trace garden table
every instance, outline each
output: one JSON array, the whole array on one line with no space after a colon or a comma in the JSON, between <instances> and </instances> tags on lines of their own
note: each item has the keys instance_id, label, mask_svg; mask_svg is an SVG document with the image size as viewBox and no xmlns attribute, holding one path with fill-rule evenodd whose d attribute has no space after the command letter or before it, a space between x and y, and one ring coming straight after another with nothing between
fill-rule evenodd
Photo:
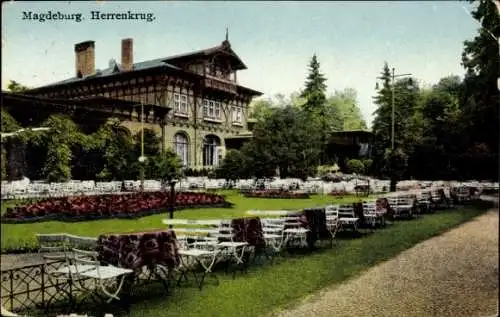
<instances>
[{"instance_id":1,"label":"garden table","mask_svg":"<svg viewBox=\"0 0 500 317\"><path fill-rule=\"evenodd\" d=\"M172 271L179 263L178 243L174 231L170 230L160 230L162 231L141 232L118 234L104 234L99 237L96 251L99 253L98 260L102 262L121 267L135 270L134 281L138 279L144 267L150 271L149 280L152 274L161 281L167 292ZM164 273L163 277L160 272Z\"/></svg>"},{"instance_id":2,"label":"garden table","mask_svg":"<svg viewBox=\"0 0 500 317\"><path fill-rule=\"evenodd\" d=\"M233 253L236 257L236 261L237 265L241 265L243 270L246 271L249 263L249 256L252 251L254 254L254 261L256 253L265 250L266 244L264 237L262 225L261 221L259 217L246 217L240 218L232 219L231 224L233 236L232 237L232 247ZM237 253L238 248L242 248L241 253Z\"/></svg>"},{"instance_id":3,"label":"garden table","mask_svg":"<svg viewBox=\"0 0 500 317\"><path fill-rule=\"evenodd\" d=\"M219 255L220 251L216 250L214 251L210 250L194 249L180 249L178 253L180 257L180 265L178 268L181 274L177 282L178 286L183 276L187 281L187 274L190 273L194 276L196 282L201 291L203 283L207 275L210 275L214 277L218 286L219 282L217 277L212 270L213 265L215 264ZM199 282L195 270L196 264L203 268L202 276Z\"/></svg>"}]
</instances>

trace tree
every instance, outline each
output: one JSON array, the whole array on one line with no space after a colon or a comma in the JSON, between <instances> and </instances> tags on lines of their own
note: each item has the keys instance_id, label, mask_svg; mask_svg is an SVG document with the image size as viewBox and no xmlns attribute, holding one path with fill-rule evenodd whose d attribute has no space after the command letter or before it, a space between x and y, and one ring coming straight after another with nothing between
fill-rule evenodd
<instances>
[{"instance_id":1,"label":"tree","mask_svg":"<svg viewBox=\"0 0 500 317\"><path fill-rule=\"evenodd\" d=\"M246 177L252 177L260 178L271 177L275 175L276 170L276 166L274 158L269 148L267 147L266 142L262 142L262 140L257 140L253 139L249 142L244 144L240 150L242 154L245 158L245 163L246 161L244 172L243 172Z\"/></svg>"},{"instance_id":2,"label":"tree","mask_svg":"<svg viewBox=\"0 0 500 317\"><path fill-rule=\"evenodd\" d=\"M139 165L138 158L134 150L135 148L135 144L129 130L122 126L117 119L102 126L98 132L100 136L96 138L102 142L100 147L103 151L104 167L102 171L96 176L101 179L116 180L137 179L139 172Z\"/></svg>"},{"instance_id":3,"label":"tree","mask_svg":"<svg viewBox=\"0 0 500 317\"><path fill-rule=\"evenodd\" d=\"M308 124L317 128L320 132L318 135L321 143L320 150L321 154L319 158L320 164L328 160L327 159L326 150L330 133L336 129L335 124L336 120L332 122L332 118L338 113L332 113L332 108L328 108L326 105L326 78L320 71L320 66L315 53L310 62L308 76L305 83L305 87L300 96L306 100L302 107L307 118Z\"/></svg>"},{"instance_id":4,"label":"tree","mask_svg":"<svg viewBox=\"0 0 500 317\"><path fill-rule=\"evenodd\" d=\"M10 115L6 109L2 108L1 111L1 132L7 132L5 133L14 132L18 130L22 128L21 127L17 121Z\"/></svg>"},{"instance_id":5,"label":"tree","mask_svg":"<svg viewBox=\"0 0 500 317\"><path fill-rule=\"evenodd\" d=\"M42 134L36 133L30 133L29 139L37 145L47 149L45 162L42 171L42 176L50 182L60 182L70 180L72 176L71 171L72 147L87 139L80 131L78 127L68 116L56 114L49 117L42 125L51 129Z\"/></svg>"},{"instance_id":6,"label":"tree","mask_svg":"<svg viewBox=\"0 0 500 317\"><path fill-rule=\"evenodd\" d=\"M355 90L350 88L348 88L342 91L335 91L335 93L327 99L327 112L328 120L333 131L366 130L367 128L366 123L357 104L357 94Z\"/></svg>"},{"instance_id":7,"label":"tree","mask_svg":"<svg viewBox=\"0 0 500 317\"><path fill-rule=\"evenodd\" d=\"M365 173L365 167L362 161L357 159L352 159L347 161L347 168L349 173L354 174L354 173L360 175Z\"/></svg>"},{"instance_id":8,"label":"tree","mask_svg":"<svg viewBox=\"0 0 500 317\"><path fill-rule=\"evenodd\" d=\"M309 116L302 110L292 106L288 106L283 108L273 108L271 114L266 120L258 122L254 127L253 138L249 143L242 151L248 159L248 166L252 170L254 175L260 177L265 176L278 167L280 171L280 176L285 177L292 176L303 177L307 174L314 173L321 150L321 144L319 141L320 132L318 127L309 121ZM273 130L273 134L268 132Z\"/></svg>"},{"instance_id":9,"label":"tree","mask_svg":"<svg viewBox=\"0 0 500 317\"><path fill-rule=\"evenodd\" d=\"M245 157L241 151L237 150L229 150L226 154L221 164L217 170L217 177L223 178L227 180L236 180L244 177L246 168L246 162Z\"/></svg>"},{"instance_id":10,"label":"tree","mask_svg":"<svg viewBox=\"0 0 500 317\"><path fill-rule=\"evenodd\" d=\"M250 111L249 118L252 118L258 120L264 120L271 112L272 104L270 100L262 99L257 99L259 100L254 100L250 105Z\"/></svg>"},{"instance_id":11,"label":"tree","mask_svg":"<svg viewBox=\"0 0 500 317\"><path fill-rule=\"evenodd\" d=\"M160 152L161 138L157 136L156 132L152 129L144 128L144 155L147 157L157 156ZM141 155L141 130L135 134L133 138L135 143L135 147L134 147L137 158Z\"/></svg>"},{"instance_id":12,"label":"tree","mask_svg":"<svg viewBox=\"0 0 500 317\"><path fill-rule=\"evenodd\" d=\"M460 151L461 135L462 133L459 121L461 111L460 107L459 98L462 91L462 82L458 76L449 76L442 79L430 89L423 90L420 94L420 100L417 112L412 119L412 124L409 131L414 145L414 150L409 158L409 169L414 176L421 179L451 179L455 177Z\"/></svg>"},{"instance_id":13,"label":"tree","mask_svg":"<svg viewBox=\"0 0 500 317\"><path fill-rule=\"evenodd\" d=\"M374 104L378 106L374 113L375 117L373 123L372 129L374 136L373 152L374 162L374 170L376 171L376 175L380 176L383 169L386 164L385 157L386 149L390 147L391 121L391 73L387 62L385 62L381 74L382 85L374 99Z\"/></svg>"},{"instance_id":14,"label":"tree","mask_svg":"<svg viewBox=\"0 0 500 317\"><path fill-rule=\"evenodd\" d=\"M303 106L306 112L312 113L314 112L318 113L322 113L326 100L325 92L327 87L325 83L326 79L320 71L320 65L317 59L316 53L314 54L310 62L309 67L309 73L307 79L305 83L305 88L301 94L301 96L307 100Z\"/></svg>"},{"instance_id":15,"label":"tree","mask_svg":"<svg viewBox=\"0 0 500 317\"><path fill-rule=\"evenodd\" d=\"M154 173L152 176L153 179L160 179L162 182L162 187L165 188L165 184L170 182L175 179L179 178L181 175L181 171L182 163L180 159L176 153L170 150L166 150L165 152L157 154L149 159L152 163L154 167Z\"/></svg>"},{"instance_id":16,"label":"tree","mask_svg":"<svg viewBox=\"0 0 500 317\"><path fill-rule=\"evenodd\" d=\"M272 104L276 107L280 107L281 108L285 107L289 105L300 108L304 106L307 101L307 99L300 95L302 94L298 92L292 92L290 95L286 96L285 95L280 93L275 95L271 100Z\"/></svg>"},{"instance_id":17,"label":"tree","mask_svg":"<svg viewBox=\"0 0 500 317\"><path fill-rule=\"evenodd\" d=\"M10 80L8 84L7 89L12 92L17 93L23 92L27 90L29 90L29 88L15 81L11 80Z\"/></svg>"},{"instance_id":18,"label":"tree","mask_svg":"<svg viewBox=\"0 0 500 317\"><path fill-rule=\"evenodd\" d=\"M462 63L466 71L464 82L464 94L462 100L464 105L461 117L461 126L468 132L463 134L464 142L463 152L475 153L476 144L483 144L482 148L487 159L480 159L484 163L477 167L477 173L488 174L490 179L498 179L498 120L499 116L498 107L499 93L497 85L498 70L500 61L497 39L500 35L500 16L493 1L480 0L475 2L477 6L472 15L481 25L477 36L473 39L465 42L462 57ZM465 165L478 166L474 161L467 161Z\"/></svg>"},{"instance_id":19,"label":"tree","mask_svg":"<svg viewBox=\"0 0 500 317\"><path fill-rule=\"evenodd\" d=\"M419 126L418 109L420 97L420 90L414 79L408 78L398 80L393 83L391 73L388 65L386 62L381 74L382 86L374 100L378 107L375 112L375 117L373 125L374 141L373 151L374 157L374 169L378 175L386 175L391 177L391 190L395 190L395 184L398 179L403 176L406 171L407 163L407 156L411 156L414 150L415 143L419 138L418 130ZM404 154L405 158L405 164L398 164L398 170L394 170L394 161L399 159ZM392 149L392 137L393 95L394 93L394 149Z\"/></svg>"}]
</instances>

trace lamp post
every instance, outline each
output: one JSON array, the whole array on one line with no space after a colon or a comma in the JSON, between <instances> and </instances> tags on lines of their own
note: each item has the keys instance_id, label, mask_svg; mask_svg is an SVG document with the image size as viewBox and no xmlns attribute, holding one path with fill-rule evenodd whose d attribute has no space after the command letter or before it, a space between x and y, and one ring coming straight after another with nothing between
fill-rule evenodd
<instances>
[{"instance_id":1,"label":"lamp post","mask_svg":"<svg viewBox=\"0 0 500 317\"><path fill-rule=\"evenodd\" d=\"M395 68L393 67L391 71L391 109L392 107L391 116L391 153L394 154L395 140L395 79L398 78L412 76L412 73L400 74L395 74ZM392 173L391 178L390 191L396 191L396 178L395 171L391 168ZM376 82L376 89L378 90L379 86ZM382 77L377 77L377 79L385 79ZM411 77L410 79L410 85L411 83Z\"/></svg>"},{"instance_id":2,"label":"lamp post","mask_svg":"<svg viewBox=\"0 0 500 317\"><path fill-rule=\"evenodd\" d=\"M144 155L144 106L142 102L141 105L141 155L138 160L140 163L140 191L143 192L144 190L144 177L145 179L144 170L144 165L146 161L146 157Z\"/></svg>"},{"instance_id":3,"label":"lamp post","mask_svg":"<svg viewBox=\"0 0 500 317\"><path fill-rule=\"evenodd\" d=\"M391 105L392 109L391 114L391 150L394 150L395 136L395 79L398 78L412 76L412 74L411 73L401 74L395 74L395 68L393 67L391 71ZM379 86L377 82L376 84L376 88L378 91L379 87ZM377 79L385 79L382 77L377 77Z\"/></svg>"},{"instance_id":4,"label":"lamp post","mask_svg":"<svg viewBox=\"0 0 500 317\"><path fill-rule=\"evenodd\" d=\"M175 194L175 189L176 181L175 179L171 179L169 182L170 188L170 195L169 200L170 204L169 209L169 218L172 219L174 218L175 202L176 195ZM171 224L170 226L169 224L169 228L172 228Z\"/></svg>"},{"instance_id":5,"label":"lamp post","mask_svg":"<svg viewBox=\"0 0 500 317\"><path fill-rule=\"evenodd\" d=\"M177 183L175 179L173 179L169 181L170 189L170 211L169 209L170 215L170 219L173 219L173 215L175 206L175 187L176 183Z\"/></svg>"}]
</instances>

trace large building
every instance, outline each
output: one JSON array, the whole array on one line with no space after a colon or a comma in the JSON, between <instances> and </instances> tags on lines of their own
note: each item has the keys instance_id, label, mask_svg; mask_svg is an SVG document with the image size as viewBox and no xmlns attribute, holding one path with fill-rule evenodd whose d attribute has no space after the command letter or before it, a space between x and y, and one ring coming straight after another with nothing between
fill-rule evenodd
<instances>
[{"instance_id":1,"label":"large building","mask_svg":"<svg viewBox=\"0 0 500 317\"><path fill-rule=\"evenodd\" d=\"M75 77L66 80L27 91L23 95L9 96L11 103L41 103L47 106L53 104L55 113L57 104L70 104L75 109L91 109L85 112L89 118L89 111L96 113L105 109L120 120L133 134L140 132L141 126L155 131L162 139L162 148L172 148L180 157L187 168L208 168L218 165L225 152L225 140L240 135L248 135L247 121L249 104L253 98L263 94L255 90L238 85L237 72L248 68L233 50L226 36L226 40L214 47L185 54L134 63L132 39L123 39L121 43L121 62L110 61L108 68L101 70L95 68L95 41L86 41L75 45ZM145 115L141 123L141 114Z\"/></svg>"}]
</instances>

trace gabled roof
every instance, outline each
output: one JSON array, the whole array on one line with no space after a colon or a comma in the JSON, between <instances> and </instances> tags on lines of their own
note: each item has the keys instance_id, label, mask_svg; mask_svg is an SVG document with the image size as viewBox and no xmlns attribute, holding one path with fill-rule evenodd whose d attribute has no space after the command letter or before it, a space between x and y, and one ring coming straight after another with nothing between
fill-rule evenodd
<instances>
[{"instance_id":1,"label":"gabled roof","mask_svg":"<svg viewBox=\"0 0 500 317\"><path fill-rule=\"evenodd\" d=\"M192 59L194 58L213 55L217 53L221 53L227 55L230 60L234 70L240 70L247 69L246 65L242 61L236 53L232 50L231 45L229 41L225 40L220 45L209 48L208 49L200 50L188 53L181 54L169 57L163 60L166 62L175 63L175 61Z\"/></svg>"},{"instance_id":2,"label":"gabled roof","mask_svg":"<svg viewBox=\"0 0 500 317\"><path fill-rule=\"evenodd\" d=\"M230 58L233 68L237 70L247 69L246 65L241 60L231 48L229 41L223 41L220 45L206 49L183 54L175 55L170 57L166 57L135 63L134 63L131 71L127 71L130 72L151 69L161 67L177 70L183 70L179 67L174 65L175 62L188 60L203 56L209 56L218 53L226 54ZM76 76L68 79L32 89L29 91L35 91L41 88L45 88L82 81L94 78L102 78L122 73L121 66L114 61L109 67L103 70L97 69L94 74L80 78Z\"/></svg>"},{"instance_id":3,"label":"gabled roof","mask_svg":"<svg viewBox=\"0 0 500 317\"><path fill-rule=\"evenodd\" d=\"M97 70L94 74L80 78L75 76L71 78L33 89L43 88L82 81L93 78L102 78L114 75L122 72L120 66L116 63L103 70ZM163 62L164 58L136 63L134 64L132 71L136 71L156 68L159 67L165 67L173 69L180 70L179 67Z\"/></svg>"}]
</instances>

